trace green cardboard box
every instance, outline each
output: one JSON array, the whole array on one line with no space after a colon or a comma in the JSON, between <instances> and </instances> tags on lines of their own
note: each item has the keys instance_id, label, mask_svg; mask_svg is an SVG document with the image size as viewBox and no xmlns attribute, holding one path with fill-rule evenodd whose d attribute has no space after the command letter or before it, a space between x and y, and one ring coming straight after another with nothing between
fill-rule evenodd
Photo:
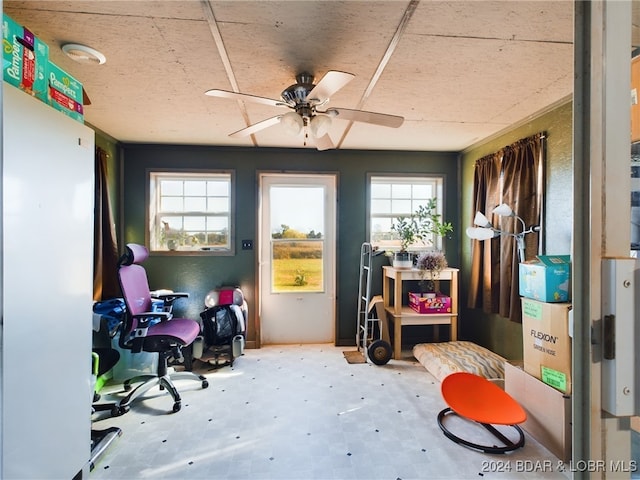
<instances>
[{"instance_id":1,"label":"green cardboard box","mask_svg":"<svg viewBox=\"0 0 640 480\"><path fill-rule=\"evenodd\" d=\"M83 87L80 82L55 64L49 60L47 69L48 87L48 99L47 103L54 108L84 124L83 105Z\"/></svg>"},{"instance_id":2,"label":"green cardboard box","mask_svg":"<svg viewBox=\"0 0 640 480\"><path fill-rule=\"evenodd\" d=\"M10 84L47 103L47 70L49 58L49 47L25 27L21 26L7 15L3 13L3 79Z\"/></svg>"},{"instance_id":3,"label":"green cardboard box","mask_svg":"<svg viewBox=\"0 0 640 480\"><path fill-rule=\"evenodd\" d=\"M545 302L566 302L570 300L570 277L571 271L570 256L566 255L540 255L537 260L533 261L525 262L519 264L519 294L524 297Z\"/></svg>"}]
</instances>

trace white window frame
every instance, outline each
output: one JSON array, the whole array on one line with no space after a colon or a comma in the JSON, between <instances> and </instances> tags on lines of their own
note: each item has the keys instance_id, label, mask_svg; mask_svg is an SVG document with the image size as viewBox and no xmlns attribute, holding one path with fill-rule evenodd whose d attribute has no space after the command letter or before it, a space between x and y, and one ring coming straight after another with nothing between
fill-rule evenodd
<instances>
[{"instance_id":1,"label":"white window frame","mask_svg":"<svg viewBox=\"0 0 640 480\"><path fill-rule=\"evenodd\" d=\"M162 169L164 170L148 170L147 175L148 192L147 197L147 244L151 253L158 254L209 255L235 255L234 196L235 172L227 170L209 170L203 171ZM178 184L172 184L178 189L163 196L162 182L189 182L192 192L187 191ZM220 235L225 239L223 243L212 241L215 235ZM215 183L221 183L225 186L220 189L216 189ZM204 223L204 227L192 225L201 221ZM201 190L193 192L197 186Z\"/></svg>"},{"instance_id":2,"label":"white window frame","mask_svg":"<svg viewBox=\"0 0 640 480\"><path fill-rule=\"evenodd\" d=\"M426 206L426 200L437 197L437 213L441 215L441 219L445 222L444 211L444 199L443 188L445 177L440 175L404 174L395 175L387 174L369 174L368 178L367 227L369 241L374 248L387 251L400 251L400 238L390 227L398 216L409 217L422 205ZM427 249L444 250L442 238L434 235L432 241L426 243L419 241L409 246L408 251L423 251Z\"/></svg>"}]
</instances>

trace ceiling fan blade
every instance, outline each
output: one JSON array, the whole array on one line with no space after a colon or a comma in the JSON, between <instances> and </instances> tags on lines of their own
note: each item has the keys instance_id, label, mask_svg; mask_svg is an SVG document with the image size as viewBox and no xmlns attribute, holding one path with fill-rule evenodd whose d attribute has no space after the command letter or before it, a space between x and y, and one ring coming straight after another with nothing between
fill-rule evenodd
<instances>
[{"instance_id":1,"label":"ceiling fan blade","mask_svg":"<svg viewBox=\"0 0 640 480\"><path fill-rule=\"evenodd\" d=\"M245 128L232 133L228 136L233 137L245 137L253 134L279 123L280 121L281 115L277 115L279 116L272 117L256 123Z\"/></svg>"},{"instance_id":2,"label":"ceiling fan blade","mask_svg":"<svg viewBox=\"0 0 640 480\"><path fill-rule=\"evenodd\" d=\"M308 94L306 100L321 104L328 100L332 95L343 87L353 79L355 75L346 72L336 71L328 71Z\"/></svg>"},{"instance_id":3,"label":"ceiling fan blade","mask_svg":"<svg viewBox=\"0 0 640 480\"><path fill-rule=\"evenodd\" d=\"M315 138L315 144L317 149L321 151L332 149L336 148L335 147L331 139L328 134L326 134L321 137L317 138Z\"/></svg>"},{"instance_id":4,"label":"ceiling fan blade","mask_svg":"<svg viewBox=\"0 0 640 480\"><path fill-rule=\"evenodd\" d=\"M341 108L331 108L324 112L318 112L321 113L325 113L331 117L341 119L359 122L369 123L388 127L397 128L401 126L404 121L404 117L360 110L356 110Z\"/></svg>"},{"instance_id":5,"label":"ceiling fan blade","mask_svg":"<svg viewBox=\"0 0 640 480\"><path fill-rule=\"evenodd\" d=\"M224 98L234 100L240 100L249 102L256 103L264 104L272 106L283 106L288 107L288 105L281 100L277 100L265 97L263 97L247 94L229 91L216 89L212 89L205 92L205 95L216 97Z\"/></svg>"}]
</instances>

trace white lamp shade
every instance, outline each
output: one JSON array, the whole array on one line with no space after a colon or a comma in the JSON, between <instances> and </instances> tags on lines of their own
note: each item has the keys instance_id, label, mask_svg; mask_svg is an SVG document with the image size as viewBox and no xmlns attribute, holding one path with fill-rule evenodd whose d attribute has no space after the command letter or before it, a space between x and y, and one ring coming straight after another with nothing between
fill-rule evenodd
<instances>
[{"instance_id":1,"label":"white lamp shade","mask_svg":"<svg viewBox=\"0 0 640 480\"><path fill-rule=\"evenodd\" d=\"M490 228L472 227L467 227L466 232L467 236L473 239L479 240L481 241L490 239L496 237L500 233Z\"/></svg>"},{"instance_id":2,"label":"white lamp shade","mask_svg":"<svg viewBox=\"0 0 640 480\"><path fill-rule=\"evenodd\" d=\"M490 222L487 217L483 214L481 212L477 211L474 218L474 224L479 226L482 227L490 227L492 226Z\"/></svg>"},{"instance_id":3,"label":"white lamp shade","mask_svg":"<svg viewBox=\"0 0 640 480\"><path fill-rule=\"evenodd\" d=\"M310 124L310 129L312 134L315 138L319 138L327 134L332 122L330 117L326 115L322 115L318 114L311 119Z\"/></svg>"},{"instance_id":4,"label":"white lamp shade","mask_svg":"<svg viewBox=\"0 0 640 480\"><path fill-rule=\"evenodd\" d=\"M498 215L503 216L513 216L514 214L513 210L507 204L503 203L498 206L494 208L492 212Z\"/></svg>"},{"instance_id":5,"label":"white lamp shade","mask_svg":"<svg viewBox=\"0 0 640 480\"><path fill-rule=\"evenodd\" d=\"M475 230L477 230L477 228L475 227L467 227L466 232L466 234L469 238L476 239L476 235Z\"/></svg>"},{"instance_id":6,"label":"white lamp shade","mask_svg":"<svg viewBox=\"0 0 640 480\"><path fill-rule=\"evenodd\" d=\"M298 113L294 112L290 112L285 114L280 117L280 122L287 134L294 136L298 135L301 131L303 127L303 119Z\"/></svg>"}]
</instances>

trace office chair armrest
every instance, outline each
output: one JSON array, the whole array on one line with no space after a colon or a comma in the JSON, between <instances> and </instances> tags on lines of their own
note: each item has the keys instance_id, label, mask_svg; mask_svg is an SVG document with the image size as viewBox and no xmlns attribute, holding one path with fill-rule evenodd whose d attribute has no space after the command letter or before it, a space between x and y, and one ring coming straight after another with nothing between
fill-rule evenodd
<instances>
[{"instance_id":1,"label":"office chair armrest","mask_svg":"<svg viewBox=\"0 0 640 480\"><path fill-rule=\"evenodd\" d=\"M154 312L143 312L132 316L137 320L139 326L148 328L150 323L154 318L158 318L162 321L170 320L172 317L172 312L156 311Z\"/></svg>"},{"instance_id":2,"label":"office chair armrest","mask_svg":"<svg viewBox=\"0 0 640 480\"><path fill-rule=\"evenodd\" d=\"M152 298L167 301L172 301L178 298L187 298L189 297L189 293L183 292L176 292L156 294L152 291L151 296Z\"/></svg>"},{"instance_id":3,"label":"office chair armrest","mask_svg":"<svg viewBox=\"0 0 640 480\"><path fill-rule=\"evenodd\" d=\"M165 291L163 292L151 292L151 298L163 301L165 310L170 312L172 308L174 301L180 298L189 298L189 293L183 292L169 292Z\"/></svg>"},{"instance_id":4,"label":"office chair armrest","mask_svg":"<svg viewBox=\"0 0 640 480\"><path fill-rule=\"evenodd\" d=\"M172 314L169 312L145 312L131 316L136 322L136 328L132 330L129 335L127 343L131 344L131 349L133 353L137 353L142 352L143 340L147 335L148 330L151 325L151 322L155 319L160 319L161 322L172 319Z\"/></svg>"}]
</instances>

